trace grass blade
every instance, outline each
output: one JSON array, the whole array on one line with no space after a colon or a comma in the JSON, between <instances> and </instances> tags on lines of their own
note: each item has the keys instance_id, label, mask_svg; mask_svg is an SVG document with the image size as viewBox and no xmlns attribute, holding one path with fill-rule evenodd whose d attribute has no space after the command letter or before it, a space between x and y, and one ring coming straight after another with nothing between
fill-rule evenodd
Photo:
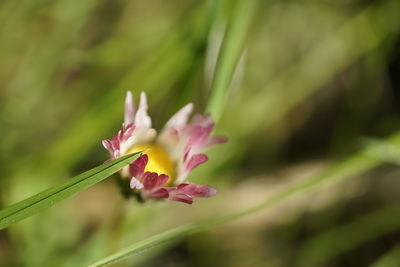
<instances>
[{"instance_id":1,"label":"grass blade","mask_svg":"<svg viewBox=\"0 0 400 267\"><path fill-rule=\"evenodd\" d=\"M162 244L166 242L184 237L194 233L200 232L222 224L265 209L281 202L301 193L304 193L324 183L331 183L348 178L371 169L386 161L387 159L371 153L375 149L371 146L347 158L335 165L301 182L297 183L256 205L247 209L201 222L189 224L177 227L170 230L150 237L134 244L91 265L91 267L104 266L124 259L128 257L142 252L155 246ZM397 133L385 140L389 143L396 146L400 146L400 133ZM383 141L377 145L382 146Z\"/></svg>"},{"instance_id":2,"label":"grass blade","mask_svg":"<svg viewBox=\"0 0 400 267\"><path fill-rule=\"evenodd\" d=\"M381 257L370 265L370 267L398 267L400 262L400 244L398 244L389 251L386 253Z\"/></svg>"},{"instance_id":3,"label":"grass blade","mask_svg":"<svg viewBox=\"0 0 400 267\"><path fill-rule=\"evenodd\" d=\"M184 225L162 233L155 235L151 237L138 242L124 249L89 266L91 267L104 266L121 260L125 258L142 252L146 250L159 245L168 241L182 237L190 234L195 232L196 228L196 224L192 224L188 225Z\"/></svg>"},{"instance_id":4,"label":"grass blade","mask_svg":"<svg viewBox=\"0 0 400 267\"><path fill-rule=\"evenodd\" d=\"M386 234L394 232L399 229L400 223L400 207L397 203L390 206L382 208L365 215L359 217L353 221L328 230L306 241L303 246L298 249L298 257L296 261L299 266L323 266L331 259L338 255L343 254L367 242L375 239Z\"/></svg>"},{"instance_id":5,"label":"grass blade","mask_svg":"<svg viewBox=\"0 0 400 267\"><path fill-rule=\"evenodd\" d=\"M117 172L126 165L130 163L139 156L140 152L136 153L130 154L92 169L70 179L62 184L52 187L33 196L12 205L0 211L0 229L5 228L12 224L35 214L47 208L52 206L58 202L84 190L97 183L105 179L111 175Z\"/></svg>"},{"instance_id":6,"label":"grass blade","mask_svg":"<svg viewBox=\"0 0 400 267\"><path fill-rule=\"evenodd\" d=\"M228 89L238 61L242 52L246 38L248 29L256 7L257 0L239 0L236 4L234 11L230 19L228 27L222 44L220 50L213 80L212 89L207 108L207 112L212 114L214 120L218 121L224 108L227 96L227 89Z\"/></svg>"}]
</instances>

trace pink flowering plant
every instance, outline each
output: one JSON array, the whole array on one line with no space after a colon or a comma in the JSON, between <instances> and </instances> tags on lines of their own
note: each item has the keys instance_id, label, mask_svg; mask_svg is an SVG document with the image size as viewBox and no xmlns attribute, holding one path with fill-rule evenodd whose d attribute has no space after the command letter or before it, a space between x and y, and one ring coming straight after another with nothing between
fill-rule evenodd
<instances>
[{"instance_id":1,"label":"pink flowering plant","mask_svg":"<svg viewBox=\"0 0 400 267\"><path fill-rule=\"evenodd\" d=\"M187 123L194 107L192 103L187 104L171 117L159 134L152 127L152 121L147 111L148 107L146 94L141 92L139 108L135 110L132 93L128 91L126 96L124 121L121 129L116 136L109 140L103 140L102 144L109 151L112 160L134 152L144 151L142 155L126 167L122 169L120 173L123 180L129 181L130 193L137 196L140 200L157 199L163 199L191 204L194 197L213 197L217 192L216 188L206 185L200 185L188 182L188 176L193 169L207 161L208 157L203 153L205 149L216 144L223 143L228 140L224 137L211 136L215 124L210 116L198 114L193 117L192 122ZM126 185L129 183L121 183Z\"/></svg>"}]
</instances>

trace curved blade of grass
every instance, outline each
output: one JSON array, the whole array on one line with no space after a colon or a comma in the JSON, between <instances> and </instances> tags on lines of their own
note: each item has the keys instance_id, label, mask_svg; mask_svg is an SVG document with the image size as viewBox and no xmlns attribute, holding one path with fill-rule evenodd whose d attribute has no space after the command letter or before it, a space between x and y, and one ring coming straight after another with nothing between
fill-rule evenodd
<instances>
[{"instance_id":1,"label":"curved blade of grass","mask_svg":"<svg viewBox=\"0 0 400 267\"><path fill-rule=\"evenodd\" d=\"M138 157L141 152L130 154L94 168L70 179L62 184L50 188L26 199L12 205L0 211L0 229L6 228L12 224L35 214L47 208L52 206L58 202L84 190L97 183L105 179L115 173Z\"/></svg>"},{"instance_id":2,"label":"curved blade of grass","mask_svg":"<svg viewBox=\"0 0 400 267\"><path fill-rule=\"evenodd\" d=\"M370 265L370 267L398 267L400 263L400 244L398 244L385 254Z\"/></svg>"},{"instance_id":3,"label":"curved blade of grass","mask_svg":"<svg viewBox=\"0 0 400 267\"><path fill-rule=\"evenodd\" d=\"M363 215L353 221L328 230L310 239L305 241L304 245L298 249L298 258L295 262L300 266L324 266L325 263L337 255L343 254L360 245L383 235L397 231L400 226L400 205L396 204L382 208L365 215Z\"/></svg>"},{"instance_id":4,"label":"curved blade of grass","mask_svg":"<svg viewBox=\"0 0 400 267\"><path fill-rule=\"evenodd\" d=\"M227 98L227 89L228 89L238 61L242 53L246 37L247 30L256 7L257 0L239 0L236 4L223 40L220 50L213 80L212 89L206 110L212 115L214 120L217 121L221 115Z\"/></svg>"},{"instance_id":5,"label":"curved blade of grass","mask_svg":"<svg viewBox=\"0 0 400 267\"><path fill-rule=\"evenodd\" d=\"M245 216L259 211L266 208L270 207L298 194L306 192L324 183L330 182L334 182L345 179L366 171L377 166L383 162L386 162L386 158L381 158L379 154L370 152L376 149L371 146L347 158L335 165L303 181L288 187L284 190L269 198L259 204L247 209L201 222L184 225L153 236L136 243L91 265L91 267L102 266L116 262L128 257L142 252L153 247L175 239L182 238L191 234L203 231L222 224ZM392 145L400 146L400 132L385 140ZM383 142L379 142L378 146L382 146Z\"/></svg>"}]
</instances>

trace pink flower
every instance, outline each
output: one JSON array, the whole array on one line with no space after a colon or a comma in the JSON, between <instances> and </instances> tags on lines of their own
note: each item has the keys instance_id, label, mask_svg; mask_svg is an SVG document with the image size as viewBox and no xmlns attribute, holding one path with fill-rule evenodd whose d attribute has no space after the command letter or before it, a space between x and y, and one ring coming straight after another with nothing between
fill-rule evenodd
<instances>
[{"instance_id":1,"label":"pink flower","mask_svg":"<svg viewBox=\"0 0 400 267\"><path fill-rule=\"evenodd\" d=\"M132 94L128 91L125 103L125 115L122 129L110 140L103 140L103 146L109 151L112 160L126 154L141 151L145 153L121 171L121 175L130 179L130 186L145 199L166 199L191 204L194 197L211 197L217 193L215 189L206 185L198 185L187 182L187 177L193 169L209 159L203 152L207 148L215 144L222 143L228 140L224 137L218 137L210 136L215 125L210 116L206 115L195 115L192 122L188 125L188 120L193 108L191 103L184 106L169 120L159 134L152 128L151 119L147 113L148 106L145 93L141 93L139 108L135 111Z\"/></svg>"}]
</instances>

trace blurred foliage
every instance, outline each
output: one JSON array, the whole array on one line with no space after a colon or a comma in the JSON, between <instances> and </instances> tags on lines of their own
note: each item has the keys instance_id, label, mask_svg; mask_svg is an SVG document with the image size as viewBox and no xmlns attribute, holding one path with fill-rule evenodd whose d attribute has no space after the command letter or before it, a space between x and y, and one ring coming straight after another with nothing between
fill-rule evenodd
<instances>
[{"instance_id":1,"label":"blurred foliage","mask_svg":"<svg viewBox=\"0 0 400 267\"><path fill-rule=\"evenodd\" d=\"M114 181L105 181L50 209L0 232L0 266L85 266L149 236L174 227L250 207L315 174L338 170L352 178L317 187L303 195L234 222L163 245L121 262L117 266L232 266L399 266L400 222L398 216L400 189L397 154L383 149L372 159L363 155L364 137L397 136L400 128L400 20L400 3L396 0L341 0L259 1L256 10L248 14L250 27L243 29L241 40L227 38L234 49L236 67L230 70L234 76L223 98L224 103L216 132L228 136L229 143L209 151L210 161L195 171L190 179L199 183L209 183L219 189L219 195L212 199L203 199L190 206L178 203L140 203L123 200ZM0 158L0 206L5 207L102 163L108 156L99 141L113 135L122 123L124 94L129 89L137 97L142 90L147 92L154 125L158 129L183 104L194 101L197 112L205 112L214 83L214 76L224 34L243 26L235 8L247 1L132 0L100 1L57 0L14 1L4 0L0 3ZM398 138L387 141L398 147Z\"/></svg>"}]
</instances>

